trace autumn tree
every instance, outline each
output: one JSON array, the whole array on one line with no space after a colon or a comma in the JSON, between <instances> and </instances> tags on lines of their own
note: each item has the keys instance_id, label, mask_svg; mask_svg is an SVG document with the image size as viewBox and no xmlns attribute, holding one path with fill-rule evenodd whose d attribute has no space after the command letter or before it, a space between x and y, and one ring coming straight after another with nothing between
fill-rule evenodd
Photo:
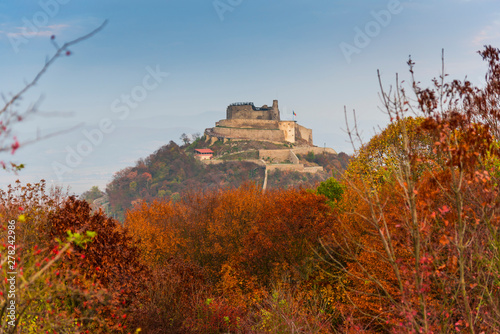
<instances>
[{"instance_id":1,"label":"autumn tree","mask_svg":"<svg viewBox=\"0 0 500 334\"><path fill-rule=\"evenodd\" d=\"M498 104L499 50L487 46L480 54L488 62L487 85L483 88L477 88L467 81L445 82L444 64L440 78L433 80L433 87L424 89L413 79L412 84L413 99L400 84L389 94L382 88L383 103L392 123L381 134L376 136L356 154L343 180L347 191L339 208L335 222L337 232L331 245L332 260L349 278L350 284L346 285L346 293L352 303L339 305L351 330L385 332L496 332L500 327L498 320L500 290L494 283L498 270L498 207L499 147L497 139ZM415 64L410 60L408 64L413 78ZM411 112L418 118L408 117Z\"/></svg>"},{"instance_id":2,"label":"autumn tree","mask_svg":"<svg viewBox=\"0 0 500 334\"><path fill-rule=\"evenodd\" d=\"M183 133L180 137L181 140L184 145L188 145L191 141L191 138L185 133Z\"/></svg>"}]
</instances>

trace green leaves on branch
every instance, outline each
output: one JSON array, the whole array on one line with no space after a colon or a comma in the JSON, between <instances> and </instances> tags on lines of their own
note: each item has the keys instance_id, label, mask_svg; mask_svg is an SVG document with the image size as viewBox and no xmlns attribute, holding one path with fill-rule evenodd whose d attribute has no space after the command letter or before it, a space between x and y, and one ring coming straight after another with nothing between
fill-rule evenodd
<instances>
[{"instance_id":1,"label":"green leaves on branch","mask_svg":"<svg viewBox=\"0 0 500 334\"><path fill-rule=\"evenodd\" d=\"M85 244L92 241L97 235L97 233L92 231L86 231L85 234L78 233L72 233L69 229L67 232L68 235L67 242L72 243L73 243L81 248L83 248ZM62 241L58 238L54 239L61 245Z\"/></svg>"}]
</instances>

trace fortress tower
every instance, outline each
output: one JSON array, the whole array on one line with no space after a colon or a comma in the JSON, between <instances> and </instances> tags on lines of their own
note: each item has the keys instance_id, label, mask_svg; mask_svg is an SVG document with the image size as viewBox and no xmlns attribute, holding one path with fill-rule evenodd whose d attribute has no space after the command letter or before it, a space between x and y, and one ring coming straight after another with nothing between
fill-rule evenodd
<instances>
[{"instance_id":1,"label":"fortress tower","mask_svg":"<svg viewBox=\"0 0 500 334\"><path fill-rule=\"evenodd\" d=\"M280 114L278 106L278 100L273 100L273 105L271 110L272 114L272 119L275 120L280 120Z\"/></svg>"}]
</instances>

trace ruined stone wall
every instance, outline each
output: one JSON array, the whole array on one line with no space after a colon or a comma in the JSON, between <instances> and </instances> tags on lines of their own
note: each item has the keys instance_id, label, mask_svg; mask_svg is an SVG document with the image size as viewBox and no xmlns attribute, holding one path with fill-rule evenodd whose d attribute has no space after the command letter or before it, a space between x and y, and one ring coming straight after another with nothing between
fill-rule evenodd
<instances>
[{"instance_id":1,"label":"ruined stone wall","mask_svg":"<svg viewBox=\"0 0 500 334\"><path fill-rule=\"evenodd\" d=\"M269 159L272 161L277 162L283 162L287 160L289 160L289 154L290 150L288 149L281 149L279 150L259 150L259 158L264 160Z\"/></svg>"},{"instance_id":2,"label":"ruined stone wall","mask_svg":"<svg viewBox=\"0 0 500 334\"><path fill-rule=\"evenodd\" d=\"M279 121L267 120L263 120L241 119L228 119L226 120L221 120L216 124L221 127L244 128L267 129L275 129L273 130L279 129Z\"/></svg>"},{"instance_id":3,"label":"ruined stone wall","mask_svg":"<svg viewBox=\"0 0 500 334\"><path fill-rule=\"evenodd\" d=\"M304 139L306 141L311 145L313 145L312 130L298 124L296 124L295 129L295 134L296 138Z\"/></svg>"},{"instance_id":4,"label":"ruined stone wall","mask_svg":"<svg viewBox=\"0 0 500 334\"><path fill-rule=\"evenodd\" d=\"M248 119L271 120L275 120L279 121L280 117L278 105L278 101L274 99L273 104L270 108L266 105L258 108L251 104L235 104L228 106L226 113L226 120L235 119Z\"/></svg>"},{"instance_id":5,"label":"ruined stone wall","mask_svg":"<svg viewBox=\"0 0 500 334\"><path fill-rule=\"evenodd\" d=\"M223 137L233 139L244 139L259 140L277 142L284 142L284 137L283 132L278 129L264 129L266 130L258 129L245 129L233 128L215 127L211 129L212 131L211 136L219 137Z\"/></svg>"},{"instance_id":6,"label":"ruined stone wall","mask_svg":"<svg viewBox=\"0 0 500 334\"><path fill-rule=\"evenodd\" d=\"M237 162L240 160L221 160L214 159L210 160L202 160L201 162L207 165L215 165L229 163L233 162ZM262 167L263 168L267 167L266 166L265 162L261 160L257 159L245 159L242 161L249 162L250 162Z\"/></svg>"},{"instance_id":7,"label":"ruined stone wall","mask_svg":"<svg viewBox=\"0 0 500 334\"><path fill-rule=\"evenodd\" d=\"M233 106L228 106L227 111L227 115L226 119L254 119L271 120L273 119L272 110L270 109L254 110L253 105L231 105Z\"/></svg>"},{"instance_id":8,"label":"ruined stone wall","mask_svg":"<svg viewBox=\"0 0 500 334\"><path fill-rule=\"evenodd\" d=\"M295 127L296 123L293 121L280 121L279 124L279 129L283 131L285 139L285 141L292 143L295 143L296 135Z\"/></svg>"},{"instance_id":9,"label":"ruined stone wall","mask_svg":"<svg viewBox=\"0 0 500 334\"><path fill-rule=\"evenodd\" d=\"M273 171L278 169L282 171L294 171L304 173L311 173L313 174L324 171L324 169L322 166L306 167L302 164L275 164L273 165L267 165L266 167L268 171L268 172Z\"/></svg>"},{"instance_id":10,"label":"ruined stone wall","mask_svg":"<svg viewBox=\"0 0 500 334\"><path fill-rule=\"evenodd\" d=\"M315 155L319 154L323 154L323 152L333 154L337 154L336 151L331 148L309 147L302 147L300 148L287 149L265 150L259 150L259 158L264 160L269 159L275 162L283 162L288 160L292 163L299 163L298 159L295 154L305 155L312 151Z\"/></svg>"},{"instance_id":11,"label":"ruined stone wall","mask_svg":"<svg viewBox=\"0 0 500 334\"><path fill-rule=\"evenodd\" d=\"M289 161L294 164L299 164L300 162L298 158L292 150L289 150Z\"/></svg>"},{"instance_id":12,"label":"ruined stone wall","mask_svg":"<svg viewBox=\"0 0 500 334\"><path fill-rule=\"evenodd\" d=\"M306 155L307 153L312 151L315 155L320 154L324 153L322 152L333 154L337 154L337 153L334 149L330 148L316 147L299 147L301 148L296 148L292 149L295 154L297 154Z\"/></svg>"},{"instance_id":13,"label":"ruined stone wall","mask_svg":"<svg viewBox=\"0 0 500 334\"><path fill-rule=\"evenodd\" d=\"M266 168L269 171L267 172L273 171L278 169L281 170L293 171L304 172L304 165L302 164L275 164L271 165L267 165Z\"/></svg>"},{"instance_id":14,"label":"ruined stone wall","mask_svg":"<svg viewBox=\"0 0 500 334\"><path fill-rule=\"evenodd\" d=\"M307 173L311 173L314 174L318 172L323 172L324 170L325 169L321 166L314 166L310 167L304 167L304 168L303 172Z\"/></svg>"},{"instance_id":15,"label":"ruined stone wall","mask_svg":"<svg viewBox=\"0 0 500 334\"><path fill-rule=\"evenodd\" d=\"M272 165L266 165L267 170L269 171L273 171L278 169L284 171L294 171L304 173L310 173L314 174L319 172L323 172L324 168L322 166L306 167L302 164L274 164Z\"/></svg>"}]
</instances>

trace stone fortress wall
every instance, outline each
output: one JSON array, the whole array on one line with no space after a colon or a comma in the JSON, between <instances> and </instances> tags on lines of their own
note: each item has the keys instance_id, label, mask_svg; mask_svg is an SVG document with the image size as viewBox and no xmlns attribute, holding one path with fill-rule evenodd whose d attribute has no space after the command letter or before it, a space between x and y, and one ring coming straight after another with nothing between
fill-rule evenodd
<instances>
[{"instance_id":1,"label":"stone fortress wall","mask_svg":"<svg viewBox=\"0 0 500 334\"><path fill-rule=\"evenodd\" d=\"M314 174L315 173L324 171L324 169L322 166L306 167L302 164L276 164L272 165L266 165L267 171L273 171L277 170L286 171L292 171L304 173L310 173Z\"/></svg>"},{"instance_id":2,"label":"stone fortress wall","mask_svg":"<svg viewBox=\"0 0 500 334\"><path fill-rule=\"evenodd\" d=\"M227 139L243 139L256 140L276 142L284 142L285 138L283 132L278 129L247 129L231 128L229 127L225 128L219 127L221 128L214 128L212 136L216 136L219 140L220 138Z\"/></svg>"},{"instance_id":3,"label":"stone fortress wall","mask_svg":"<svg viewBox=\"0 0 500 334\"><path fill-rule=\"evenodd\" d=\"M312 133L312 129L307 128L298 124L297 123L295 129L296 137L301 138L312 145L313 139Z\"/></svg>"},{"instance_id":4,"label":"stone fortress wall","mask_svg":"<svg viewBox=\"0 0 500 334\"><path fill-rule=\"evenodd\" d=\"M205 130L205 134L210 141L232 139L265 141L280 142L299 143L306 146L313 146L312 130L299 125L296 121L281 121L278 105L278 101L274 99L272 107L265 105L259 108L255 107L253 103L235 103L228 106L226 113L226 119L216 122L216 126Z\"/></svg>"},{"instance_id":5,"label":"stone fortress wall","mask_svg":"<svg viewBox=\"0 0 500 334\"><path fill-rule=\"evenodd\" d=\"M240 128L263 129L279 129L279 125L280 121L267 120L249 119L224 119L216 122L216 127L225 127Z\"/></svg>"},{"instance_id":6,"label":"stone fortress wall","mask_svg":"<svg viewBox=\"0 0 500 334\"><path fill-rule=\"evenodd\" d=\"M296 155L297 154L305 155L312 151L316 155L322 154L324 153L337 154L337 152L331 148L311 147L301 147L297 148L288 149L266 150L259 150L259 159L268 160L275 163L282 163L286 161L290 161L292 163L300 163Z\"/></svg>"},{"instance_id":7,"label":"stone fortress wall","mask_svg":"<svg viewBox=\"0 0 500 334\"><path fill-rule=\"evenodd\" d=\"M270 120L275 120L280 121L280 116L278 106L278 101L274 99L272 107L265 105L259 108L255 107L253 103L249 102L243 103L234 103L228 106L226 113L226 119L247 119Z\"/></svg>"}]
</instances>

